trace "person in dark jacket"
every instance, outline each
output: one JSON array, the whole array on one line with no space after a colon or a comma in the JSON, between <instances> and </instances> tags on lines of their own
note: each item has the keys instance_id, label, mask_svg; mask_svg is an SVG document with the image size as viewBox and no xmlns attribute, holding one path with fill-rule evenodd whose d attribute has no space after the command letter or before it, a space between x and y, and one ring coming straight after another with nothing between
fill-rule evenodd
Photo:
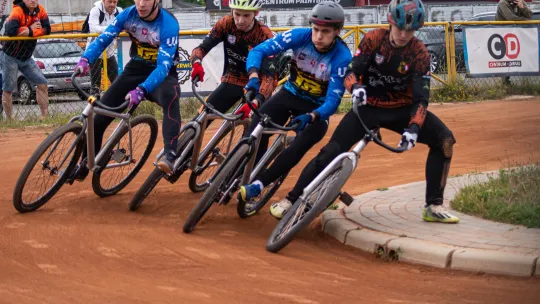
<instances>
[{"instance_id":1,"label":"person in dark jacket","mask_svg":"<svg viewBox=\"0 0 540 304\"><path fill-rule=\"evenodd\" d=\"M532 11L528 8L524 0L500 0L497 9L496 17L496 21L523 21L530 20L533 15ZM511 84L510 77L508 76L504 78L504 84L509 85Z\"/></svg>"},{"instance_id":2,"label":"person in dark jacket","mask_svg":"<svg viewBox=\"0 0 540 304\"><path fill-rule=\"evenodd\" d=\"M37 64L32 58L37 42L36 40L11 40L3 42L2 52L0 52L0 67L3 73L2 82L2 102L7 117L11 119L12 113L12 93L15 89L17 85L17 76L19 69L24 77L33 84L37 85L37 96L36 100L40 107L42 118L48 115L48 98L47 81ZM5 26L5 35L12 37L36 37L50 34L51 28L48 16L43 6L38 3L38 0L14 0L14 6Z\"/></svg>"},{"instance_id":3,"label":"person in dark jacket","mask_svg":"<svg viewBox=\"0 0 540 304\"><path fill-rule=\"evenodd\" d=\"M498 5L496 17L496 21L521 21L530 20L533 15L532 11L528 8L524 0L500 0Z\"/></svg>"}]
</instances>

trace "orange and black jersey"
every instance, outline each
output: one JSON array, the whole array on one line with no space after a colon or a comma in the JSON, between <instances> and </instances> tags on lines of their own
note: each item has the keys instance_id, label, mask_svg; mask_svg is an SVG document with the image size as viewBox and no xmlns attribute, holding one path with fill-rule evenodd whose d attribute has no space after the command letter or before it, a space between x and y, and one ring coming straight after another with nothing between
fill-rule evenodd
<instances>
[{"instance_id":1,"label":"orange and black jersey","mask_svg":"<svg viewBox=\"0 0 540 304\"><path fill-rule=\"evenodd\" d=\"M249 51L254 47L268 39L274 36L270 29L256 19L254 27L250 31L246 32L238 30L231 15L227 15L220 19L215 25L199 46L192 51L191 61L198 59L202 60L207 53L214 47L222 41L224 45L224 70L221 81L224 82L242 86L246 86L248 79L248 75L246 69L246 62ZM274 89L276 84L275 66L273 58L268 58L264 60L260 75L261 81L260 93L266 98L270 96Z\"/></svg>"},{"instance_id":2,"label":"orange and black jersey","mask_svg":"<svg viewBox=\"0 0 540 304\"><path fill-rule=\"evenodd\" d=\"M359 82L366 87L368 98L368 104L376 107L393 108L412 105L410 125L416 124L421 128L424 122L429 101L430 87L430 57L424 44L415 37L403 48L393 48L390 42L388 29L377 29L367 33L361 42L348 68L345 84L349 92L354 83Z\"/></svg>"},{"instance_id":3,"label":"orange and black jersey","mask_svg":"<svg viewBox=\"0 0 540 304\"><path fill-rule=\"evenodd\" d=\"M28 37L36 37L50 34L51 28L48 16L43 6L39 4L31 13L22 0L16 0L13 2L14 6L5 25L5 35L12 37L17 36L28 28L29 33ZM17 41L5 41L3 44L3 50L6 54L19 60L25 61L31 57L35 49L37 43L36 40L19 40ZM41 24L41 29L32 30L30 26L38 20Z\"/></svg>"}]
</instances>

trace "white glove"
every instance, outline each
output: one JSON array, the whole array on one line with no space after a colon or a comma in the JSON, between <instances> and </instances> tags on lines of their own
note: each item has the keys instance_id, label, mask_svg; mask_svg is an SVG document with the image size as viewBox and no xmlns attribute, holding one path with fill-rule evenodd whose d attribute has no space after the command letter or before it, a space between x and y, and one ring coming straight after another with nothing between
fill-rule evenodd
<instances>
[{"instance_id":1,"label":"white glove","mask_svg":"<svg viewBox=\"0 0 540 304\"><path fill-rule=\"evenodd\" d=\"M364 87L357 84L355 84L352 89L352 98L353 104L357 101L359 106L363 106L367 104L367 95L366 91Z\"/></svg>"},{"instance_id":2,"label":"white glove","mask_svg":"<svg viewBox=\"0 0 540 304\"><path fill-rule=\"evenodd\" d=\"M398 147L406 147L407 149L406 148L407 151L412 149L416 144L418 136L418 134L413 132L411 129L405 129Z\"/></svg>"}]
</instances>

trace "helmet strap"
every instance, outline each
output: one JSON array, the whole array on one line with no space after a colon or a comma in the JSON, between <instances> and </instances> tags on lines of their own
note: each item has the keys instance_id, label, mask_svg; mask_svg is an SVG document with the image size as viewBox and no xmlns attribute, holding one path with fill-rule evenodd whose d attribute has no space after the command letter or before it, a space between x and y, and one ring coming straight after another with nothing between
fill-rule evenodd
<instances>
[{"instance_id":1,"label":"helmet strap","mask_svg":"<svg viewBox=\"0 0 540 304\"><path fill-rule=\"evenodd\" d=\"M152 15L158 7L157 0L154 0L154 2L152 8L152 9L147 16L143 17L139 17L143 20L148 21L153 21L151 20L144 20L146 19Z\"/></svg>"}]
</instances>

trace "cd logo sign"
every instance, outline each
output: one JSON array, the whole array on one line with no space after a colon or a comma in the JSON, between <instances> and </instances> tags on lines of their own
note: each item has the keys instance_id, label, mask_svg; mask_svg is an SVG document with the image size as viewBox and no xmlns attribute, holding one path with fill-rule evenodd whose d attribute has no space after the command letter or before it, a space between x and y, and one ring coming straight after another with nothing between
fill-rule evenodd
<instances>
[{"instance_id":1,"label":"cd logo sign","mask_svg":"<svg viewBox=\"0 0 540 304\"><path fill-rule=\"evenodd\" d=\"M506 57L510 59L516 59L520 52L520 43L518 37L514 34L508 34L503 37L498 34L494 34L489 38L488 43L488 50L490 54L494 59L498 60L502 59Z\"/></svg>"}]
</instances>

